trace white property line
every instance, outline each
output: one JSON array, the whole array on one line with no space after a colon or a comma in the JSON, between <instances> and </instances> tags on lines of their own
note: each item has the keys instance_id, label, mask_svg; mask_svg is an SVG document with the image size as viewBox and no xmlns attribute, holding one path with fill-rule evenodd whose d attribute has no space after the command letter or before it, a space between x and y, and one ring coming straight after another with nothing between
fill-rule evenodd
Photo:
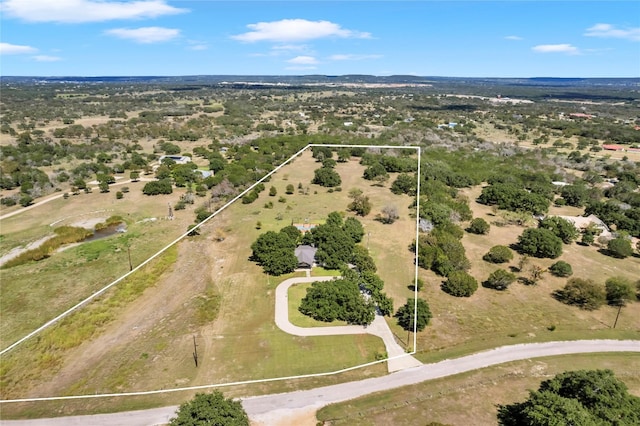
<instances>
[{"instance_id":1,"label":"white property line","mask_svg":"<svg viewBox=\"0 0 640 426\"><path fill-rule=\"evenodd\" d=\"M327 376L346 372L382 363L387 361L387 359L383 359L339 370L320 373L314 373L302 375L252 380L233 382L227 383L202 385L178 388L163 389L157 390L104 394L91 394L53 397L29 398L6 400L0 400L0 403L38 402L47 401L71 400L116 397L123 397L140 396L187 391L243 385L279 381ZM406 356L404 354L389 359L395 359Z\"/></svg>"},{"instance_id":2,"label":"white property line","mask_svg":"<svg viewBox=\"0 0 640 426\"><path fill-rule=\"evenodd\" d=\"M368 393L386 390L459 374L509 362L544 357L552 357L573 354L600 353L619 353L623 352L640 353L640 341L634 340L579 340L575 341L556 341L537 343L530 343L502 346L457 358L448 359L392 373L388 375L364 379L359 382L370 389ZM387 361L380 360L365 364L336 371L296 376L275 378L208 385L203 385L170 389L124 393L101 394L35 398L28 398L12 400L0 400L0 403L53 401L60 400L72 400L96 398L149 395L221 387L325 376L349 371ZM342 384L330 385L319 389L331 389L337 386L352 384L357 382L347 382ZM385 382L384 387L372 386L373 382ZM263 398L264 395L251 398ZM407 379L398 381L403 376Z\"/></svg>"},{"instance_id":3,"label":"white property line","mask_svg":"<svg viewBox=\"0 0 640 426\"><path fill-rule=\"evenodd\" d=\"M355 148L353 147L392 149L416 149L418 154L416 234L414 297L415 301L414 310L414 343L412 352L389 358L329 372L275 378L252 380L221 384L213 384L190 387L124 393L100 394L39 398L35 398L8 400L0 400L0 403L45 401L75 399L99 398L112 397L146 395L221 387L258 383L326 376L337 374L369 366L414 354L416 353L417 301L417 286L418 268L417 264L419 223L420 187L420 160L421 148L413 146L324 144L309 144L292 156L221 207L208 217L180 236L146 260L130 271L38 328L1 351L0 355L4 354L35 335L54 324L132 274L154 259L214 217L301 154L310 147L318 146Z\"/></svg>"},{"instance_id":4,"label":"white property line","mask_svg":"<svg viewBox=\"0 0 640 426\"><path fill-rule=\"evenodd\" d=\"M280 165L221 207L211 215L181 235L173 241L153 255L125 274L83 300L38 328L12 344L0 352L0 356L47 328L54 324L71 313L84 305L134 273L187 236L192 232L217 215L224 210L230 205L250 191L259 184L303 152L308 147L305 147L299 151Z\"/></svg>"}]
</instances>

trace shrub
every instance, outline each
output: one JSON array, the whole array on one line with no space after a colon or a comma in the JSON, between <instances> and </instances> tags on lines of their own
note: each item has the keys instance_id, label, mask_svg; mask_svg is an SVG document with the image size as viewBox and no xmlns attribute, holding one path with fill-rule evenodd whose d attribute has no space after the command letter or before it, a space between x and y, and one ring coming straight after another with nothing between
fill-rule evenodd
<instances>
[{"instance_id":1,"label":"shrub","mask_svg":"<svg viewBox=\"0 0 640 426\"><path fill-rule=\"evenodd\" d=\"M121 191L117 191L119 192L116 192L116 198L118 199L122 199L124 195L123 194Z\"/></svg>"},{"instance_id":2,"label":"shrub","mask_svg":"<svg viewBox=\"0 0 640 426\"><path fill-rule=\"evenodd\" d=\"M493 247L483 256L483 260L493 263L504 263L509 261L513 259L513 252L508 246L498 245Z\"/></svg>"},{"instance_id":3,"label":"shrub","mask_svg":"<svg viewBox=\"0 0 640 426\"><path fill-rule=\"evenodd\" d=\"M491 288L497 290L506 290L510 284L512 284L516 279L516 275L503 269L498 269L491 273L487 280L483 284L484 287Z\"/></svg>"},{"instance_id":4,"label":"shrub","mask_svg":"<svg viewBox=\"0 0 640 426\"><path fill-rule=\"evenodd\" d=\"M610 255L617 258L625 258L633 254L633 250L630 242L627 238L623 237L618 237L608 241L607 246L607 250Z\"/></svg>"},{"instance_id":5,"label":"shrub","mask_svg":"<svg viewBox=\"0 0 640 426\"><path fill-rule=\"evenodd\" d=\"M585 310L597 310L605 301L605 289L590 279L571 278L563 288L554 292L553 295L556 299L566 304L573 305Z\"/></svg>"},{"instance_id":6,"label":"shrub","mask_svg":"<svg viewBox=\"0 0 640 426\"><path fill-rule=\"evenodd\" d=\"M469 297L477 290L478 284L475 278L463 271L452 271L449 275L447 280L441 286L442 290L451 295L458 297Z\"/></svg>"},{"instance_id":7,"label":"shrub","mask_svg":"<svg viewBox=\"0 0 640 426\"><path fill-rule=\"evenodd\" d=\"M558 277L567 277L571 276L573 272L570 264L564 261L558 261L549 267L549 271L554 275Z\"/></svg>"},{"instance_id":8,"label":"shrub","mask_svg":"<svg viewBox=\"0 0 640 426\"><path fill-rule=\"evenodd\" d=\"M467 230L468 232L480 235L483 235L488 233L490 229L490 225L484 219L480 218L474 218L470 223L470 225Z\"/></svg>"}]
</instances>

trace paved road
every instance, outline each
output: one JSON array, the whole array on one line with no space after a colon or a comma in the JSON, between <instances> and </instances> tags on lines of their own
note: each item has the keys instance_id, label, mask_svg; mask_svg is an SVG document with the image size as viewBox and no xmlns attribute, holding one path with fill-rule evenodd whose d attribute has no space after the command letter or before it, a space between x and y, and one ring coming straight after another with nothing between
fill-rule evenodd
<instances>
[{"instance_id":1,"label":"paved road","mask_svg":"<svg viewBox=\"0 0 640 426\"><path fill-rule=\"evenodd\" d=\"M582 353L625 352L640 352L640 341L588 340L582 341L535 343L507 346L463 357L403 370L384 376L329 386L303 391L243 398L242 403L252 421L259 424L272 425L279 423L278 419L289 416L293 413L318 409L329 404L348 400L375 392L387 390L462 373L502 363L540 357ZM1 426L74 426L78 425L107 426L148 426L165 424L174 414L176 406L148 410L86 416L14 421L0 421Z\"/></svg>"}]
</instances>

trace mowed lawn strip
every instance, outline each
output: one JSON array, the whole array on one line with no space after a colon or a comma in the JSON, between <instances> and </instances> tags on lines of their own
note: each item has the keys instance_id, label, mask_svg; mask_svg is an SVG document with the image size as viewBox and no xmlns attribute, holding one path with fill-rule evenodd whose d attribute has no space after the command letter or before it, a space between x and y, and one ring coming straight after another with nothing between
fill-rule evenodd
<instances>
[{"instance_id":1,"label":"mowed lawn strip","mask_svg":"<svg viewBox=\"0 0 640 426\"><path fill-rule=\"evenodd\" d=\"M562 372L586 369L611 369L619 379L627 385L630 393L640 397L640 377L637 373L640 369L640 354L579 354L535 359L508 363L446 378L428 381L419 384L377 393L343 403L333 404L319 410L317 414L318 420L328 422L334 425L385 425L390 424L403 425L414 424L417 418L422 425L432 422L455 425L464 424L485 425L496 424L496 404L508 404L524 401L528 396L528 390L537 389L540 383Z\"/></svg>"}]
</instances>

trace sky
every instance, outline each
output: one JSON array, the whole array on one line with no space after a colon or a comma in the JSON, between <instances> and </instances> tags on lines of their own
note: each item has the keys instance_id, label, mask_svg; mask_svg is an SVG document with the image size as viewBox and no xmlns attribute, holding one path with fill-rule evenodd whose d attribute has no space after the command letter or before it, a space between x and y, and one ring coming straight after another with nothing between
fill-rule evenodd
<instances>
[{"instance_id":1,"label":"sky","mask_svg":"<svg viewBox=\"0 0 640 426\"><path fill-rule=\"evenodd\" d=\"M340 75L351 74L462 77L640 77L640 1L415 1L325 1L109 0L0 0L0 76L167 76L190 75Z\"/></svg>"}]
</instances>

